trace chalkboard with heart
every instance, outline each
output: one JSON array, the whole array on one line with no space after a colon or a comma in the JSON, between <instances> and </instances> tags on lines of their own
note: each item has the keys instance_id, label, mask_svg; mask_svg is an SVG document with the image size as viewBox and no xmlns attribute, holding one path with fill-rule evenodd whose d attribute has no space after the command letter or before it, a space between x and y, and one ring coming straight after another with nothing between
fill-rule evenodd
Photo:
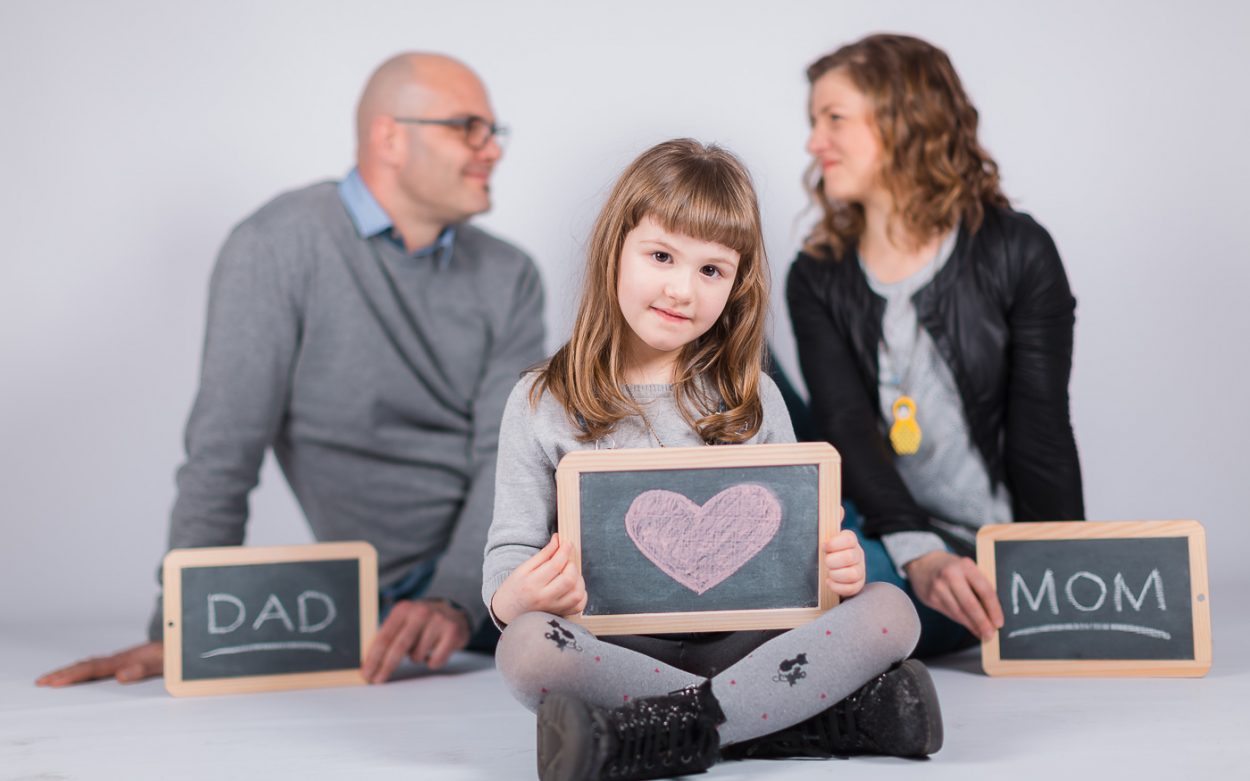
<instances>
[{"instance_id":1,"label":"chalkboard with heart","mask_svg":"<svg viewBox=\"0 0 1250 781\"><path fill-rule=\"evenodd\" d=\"M570 542L587 585L588 605L575 619L597 634L684 632L793 627L802 624L837 603L824 583L822 543L837 532L840 502L840 458L827 443L788 444L575 452L563 458L557 470L558 527L562 537Z\"/></svg>"}]
</instances>

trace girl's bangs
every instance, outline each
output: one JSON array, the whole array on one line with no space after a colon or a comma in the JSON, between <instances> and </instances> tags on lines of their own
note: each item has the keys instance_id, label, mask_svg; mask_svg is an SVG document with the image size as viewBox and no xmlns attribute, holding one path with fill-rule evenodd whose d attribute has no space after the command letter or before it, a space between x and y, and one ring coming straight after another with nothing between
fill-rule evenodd
<instances>
[{"instance_id":1,"label":"girl's bangs","mask_svg":"<svg viewBox=\"0 0 1250 781\"><path fill-rule=\"evenodd\" d=\"M635 225L648 215L666 230L700 240L719 244L735 251L745 260L757 251L758 218L750 192L743 193L737 183L723 180L718 182L669 182L671 186L644 197L635 212Z\"/></svg>"}]
</instances>

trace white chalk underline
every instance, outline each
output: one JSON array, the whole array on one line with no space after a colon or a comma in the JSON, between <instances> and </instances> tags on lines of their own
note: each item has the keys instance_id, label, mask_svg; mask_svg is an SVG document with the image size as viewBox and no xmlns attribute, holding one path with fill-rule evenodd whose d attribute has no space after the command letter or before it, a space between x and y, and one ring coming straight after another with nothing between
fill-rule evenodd
<instances>
[{"instance_id":1,"label":"white chalk underline","mask_svg":"<svg viewBox=\"0 0 1250 781\"><path fill-rule=\"evenodd\" d=\"M1014 630L1008 633L1007 637L1012 638L1036 634L1075 631L1111 631L1132 633L1159 639L1168 640L1173 639L1169 632L1161 630L1137 625L1120 623L1062 623L1060 624L1050 624Z\"/></svg>"},{"instance_id":2,"label":"white chalk underline","mask_svg":"<svg viewBox=\"0 0 1250 781\"><path fill-rule=\"evenodd\" d=\"M301 650L312 650L327 653L332 650L329 644L320 642L304 641L291 641L289 642L279 642L257 643L214 649L200 654L201 658L208 658L216 656L245 653L260 651Z\"/></svg>"}]
</instances>

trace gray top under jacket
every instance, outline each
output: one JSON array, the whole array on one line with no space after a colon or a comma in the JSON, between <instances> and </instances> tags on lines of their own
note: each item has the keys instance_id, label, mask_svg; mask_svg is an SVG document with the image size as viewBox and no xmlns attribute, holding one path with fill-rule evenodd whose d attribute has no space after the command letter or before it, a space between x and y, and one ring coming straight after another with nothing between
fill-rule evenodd
<instances>
[{"instance_id":1,"label":"gray top under jacket","mask_svg":"<svg viewBox=\"0 0 1250 781\"><path fill-rule=\"evenodd\" d=\"M496 590L514 569L546 545L557 528L556 467L565 454L578 450L700 446L704 443L682 416L669 384L626 385L627 392L642 406L651 430L640 417L630 416L622 420L612 433L592 443L578 442L579 428L570 419L564 408L548 393L544 393L536 408L530 405L529 392L537 376L531 373L518 382L507 402L500 432L494 515L486 545L481 598L488 607ZM763 407L763 420L760 430L744 444L791 443L796 440L781 392L767 375L761 374L759 391Z\"/></svg>"},{"instance_id":2,"label":"gray top under jacket","mask_svg":"<svg viewBox=\"0 0 1250 781\"><path fill-rule=\"evenodd\" d=\"M946 237L932 260L913 275L893 283L881 282L860 262L871 289L886 301L882 324L882 341L878 348L879 398L887 435L893 422L893 403L903 394L913 399L922 436L918 453L895 456L895 464L904 483L916 502L933 515L932 524L971 543L980 525L1011 522L1011 501L1005 486L994 490L984 463L971 438L963 406L953 376L928 332L920 325L912 297L932 280L950 257L958 232L958 225ZM911 531L883 535L882 541L901 576L906 563L935 550L946 550L941 538L932 532Z\"/></svg>"},{"instance_id":3,"label":"gray top under jacket","mask_svg":"<svg viewBox=\"0 0 1250 781\"><path fill-rule=\"evenodd\" d=\"M200 387L185 431L186 460L179 470L169 537L170 548L243 544L249 498L266 450L271 447L318 541L362 539L377 547L382 588L398 580L417 566L438 562L425 596L449 599L466 611L475 627L487 616L480 599L481 558L493 502L495 452L505 399L522 372L543 356L541 280L531 259L519 249L471 225L457 225L450 262L407 254L388 231L368 235L359 231L332 181L280 195L236 227L222 248L212 275ZM149 631L153 640L162 637L159 607Z\"/></svg>"}]
</instances>

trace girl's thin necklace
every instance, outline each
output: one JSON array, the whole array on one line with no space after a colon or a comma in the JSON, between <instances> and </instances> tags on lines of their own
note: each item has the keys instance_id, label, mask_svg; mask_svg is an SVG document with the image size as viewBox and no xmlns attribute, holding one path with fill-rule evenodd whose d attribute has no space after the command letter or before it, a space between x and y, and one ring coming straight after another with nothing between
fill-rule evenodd
<instances>
[{"instance_id":1,"label":"girl's thin necklace","mask_svg":"<svg viewBox=\"0 0 1250 781\"><path fill-rule=\"evenodd\" d=\"M657 444L661 448L668 447L658 434L650 422L649 418L643 409L643 405L639 403L637 398L633 396L632 392L627 389L626 390L630 397L638 406L638 413L642 420L644 426L649 435ZM706 446L710 444L700 438L700 444Z\"/></svg>"},{"instance_id":2,"label":"girl's thin necklace","mask_svg":"<svg viewBox=\"0 0 1250 781\"><path fill-rule=\"evenodd\" d=\"M647 415L642 409L641 405L639 405L639 414L647 431L652 439L653 438L660 448L665 448L666 446L662 439L658 435L651 424ZM636 398L634 403L637 403Z\"/></svg>"},{"instance_id":3,"label":"girl's thin necklace","mask_svg":"<svg viewBox=\"0 0 1250 781\"><path fill-rule=\"evenodd\" d=\"M637 406L639 415L649 436L654 440L661 449L667 446L659 436L651 424L643 406L628 387L623 388L632 402Z\"/></svg>"}]
</instances>

